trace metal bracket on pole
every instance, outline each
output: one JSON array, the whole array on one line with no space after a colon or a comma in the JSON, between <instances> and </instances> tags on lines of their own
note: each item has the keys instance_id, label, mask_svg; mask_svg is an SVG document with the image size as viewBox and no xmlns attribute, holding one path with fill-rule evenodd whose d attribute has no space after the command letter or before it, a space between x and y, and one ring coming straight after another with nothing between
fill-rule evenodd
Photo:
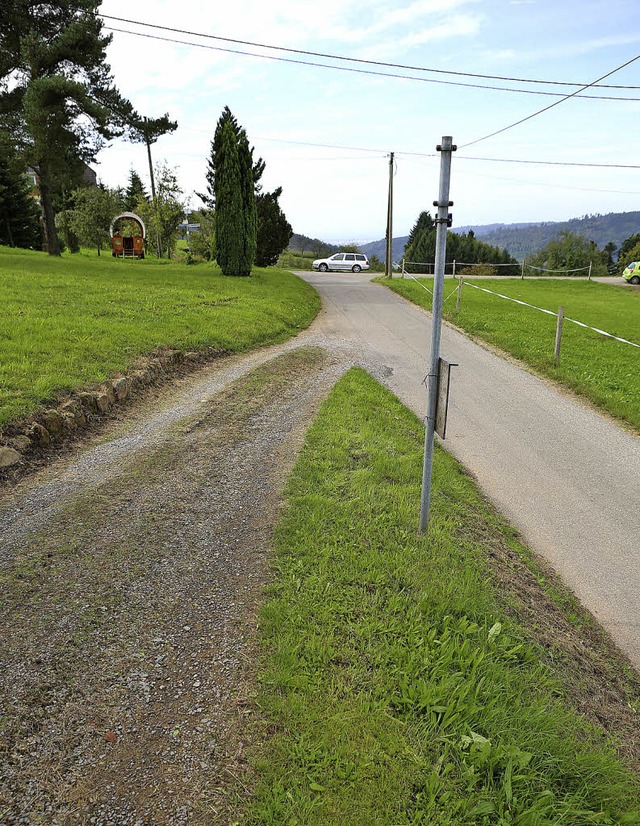
<instances>
[{"instance_id":1,"label":"metal bracket on pole","mask_svg":"<svg viewBox=\"0 0 640 826\"><path fill-rule=\"evenodd\" d=\"M427 531L429 514L435 426L437 413L438 379L440 372L440 347L445 263L446 259L446 233L452 219L447 209L454 204L449 199L451 156L456 149L450 136L445 136L436 148L441 153L441 162L439 196L433 205L438 207L436 222L436 250L432 312L431 345L426 419L423 472L419 530L422 534Z\"/></svg>"}]
</instances>

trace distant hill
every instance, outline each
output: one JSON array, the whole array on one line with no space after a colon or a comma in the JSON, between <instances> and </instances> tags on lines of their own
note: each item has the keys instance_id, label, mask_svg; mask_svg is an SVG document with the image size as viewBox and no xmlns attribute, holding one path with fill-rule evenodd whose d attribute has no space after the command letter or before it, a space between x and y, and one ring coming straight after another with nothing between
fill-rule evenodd
<instances>
[{"instance_id":1,"label":"distant hill","mask_svg":"<svg viewBox=\"0 0 640 826\"><path fill-rule=\"evenodd\" d=\"M369 257L376 255L382 262L386 261L386 239L384 239L360 245L359 249ZM394 261L398 262L402 259L405 245L409 236L393 237L392 248L392 257Z\"/></svg>"},{"instance_id":2,"label":"distant hill","mask_svg":"<svg viewBox=\"0 0 640 826\"><path fill-rule=\"evenodd\" d=\"M453 228L454 233L465 234L471 229L479 239L486 243L508 251L512 256L519 260L540 250L561 231L569 231L594 241L601 250L610 240L618 247L633 234L640 232L640 211L621 213L611 213L604 215L588 215L563 222L553 222L474 225ZM361 245L360 249L369 256L376 254L383 262L386 257L386 239L381 240ZM401 261L408 236L393 238L393 261Z\"/></svg>"},{"instance_id":3,"label":"distant hill","mask_svg":"<svg viewBox=\"0 0 640 826\"><path fill-rule=\"evenodd\" d=\"M312 238L298 233L293 233L289 243L289 250L300 252L311 252L319 257L326 257L334 253L339 251L340 247L336 245L328 243L316 238Z\"/></svg>"},{"instance_id":4,"label":"distant hill","mask_svg":"<svg viewBox=\"0 0 640 826\"><path fill-rule=\"evenodd\" d=\"M506 248L510 254L519 260L540 250L561 231L568 231L585 237L595 242L601 250L608 242L613 242L618 247L633 234L640 232L640 211L621 213L611 213L604 215L588 215L563 222L550 222L519 224L495 224L455 228L454 231L465 234L470 228L484 242L500 248Z\"/></svg>"}]
</instances>

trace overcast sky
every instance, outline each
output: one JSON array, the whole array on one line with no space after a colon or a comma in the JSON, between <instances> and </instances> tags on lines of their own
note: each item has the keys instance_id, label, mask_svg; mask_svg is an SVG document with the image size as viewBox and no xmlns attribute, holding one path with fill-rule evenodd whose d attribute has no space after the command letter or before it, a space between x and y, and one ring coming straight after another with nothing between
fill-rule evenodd
<instances>
[{"instance_id":1,"label":"overcast sky","mask_svg":"<svg viewBox=\"0 0 640 826\"><path fill-rule=\"evenodd\" d=\"M521 120L577 90L580 86L526 83L525 79L587 85L640 54L640 5L637 0L282 0L192 0L188 2L103 0L101 11L120 20L105 19L105 26L202 45L184 45L116 31L107 55L118 87L143 115L156 116L168 111L180 127L154 145L154 159L174 167L193 208L201 204L194 191L203 191L206 160L217 119L228 104L266 164L263 182L266 189L283 186L281 204L296 232L330 241L370 241L385 236L389 152L396 152L394 187L394 236L406 235L418 216L437 197L440 159L434 149L444 135L451 135L459 148L453 157L451 185L454 225L564 220L590 213L640 210L640 170L497 162L482 159L640 165L640 59L601 82L630 88L591 88L584 93L632 100L571 99L507 131L465 148L467 144ZM148 182L145 147L117 141L100 153L95 167L101 180L111 186L125 186L131 166ZM230 39L449 72L517 78L515 82L338 61L181 34L123 22L122 18ZM253 54L419 78L414 80L272 60ZM537 92L498 91L488 85ZM248 52L252 55L217 50L212 47Z\"/></svg>"}]
</instances>

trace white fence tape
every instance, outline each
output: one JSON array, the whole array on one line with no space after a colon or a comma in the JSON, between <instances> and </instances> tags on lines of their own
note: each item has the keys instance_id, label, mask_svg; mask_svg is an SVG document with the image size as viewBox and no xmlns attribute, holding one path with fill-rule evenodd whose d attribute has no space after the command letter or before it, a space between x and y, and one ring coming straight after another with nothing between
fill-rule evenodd
<instances>
[{"instance_id":1,"label":"white fence tape","mask_svg":"<svg viewBox=\"0 0 640 826\"><path fill-rule=\"evenodd\" d=\"M553 273L556 274L563 273L567 274L585 271L589 271L592 267L586 266L574 269L548 269L532 265L525 262L515 263L470 262L466 262L454 260L445 263L445 267L455 265L456 267L475 266L488 266L494 268L505 267L509 267L513 268L518 267L523 267L541 272ZM434 262L422 262L404 261L405 265L422 266L435 267Z\"/></svg>"},{"instance_id":2,"label":"white fence tape","mask_svg":"<svg viewBox=\"0 0 640 826\"><path fill-rule=\"evenodd\" d=\"M565 269L555 270L539 267L525 263L526 267L542 272L557 273L570 273L591 270L590 266L582 267L574 269Z\"/></svg>"},{"instance_id":3,"label":"white fence tape","mask_svg":"<svg viewBox=\"0 0 640 826\"><path fill-rule=\"evenodd\" d=\"M465 280L463 283L471 287L521 305L527 307L531 308L552 316L557 317L558 314L552 311L532 305L528 303L490 290L471 283ZM590 330L617 341L628 344L635 347L640 348L640 344L622 338L609 333L598 328L592 327L584 323L565 316L564 320L575 324L583 328Z\"/></svg>"},{"instance_id":4,"label":"white fence tape","mask_svg":"<svg viewBox=\"0 0 640 826\"><path fill-rule=\"evenodd\" d=\"M406 272L403 272L403 276L404 275L408 276L413 280L420 286L432 295L433 295L433 292L410 273Z\"/></svg>"}]
</instances>

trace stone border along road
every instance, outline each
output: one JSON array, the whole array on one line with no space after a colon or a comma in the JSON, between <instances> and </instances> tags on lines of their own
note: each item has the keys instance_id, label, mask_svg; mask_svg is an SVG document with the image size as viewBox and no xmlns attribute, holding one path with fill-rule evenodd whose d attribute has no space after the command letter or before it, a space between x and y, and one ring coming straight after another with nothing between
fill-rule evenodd
<instances>
[{"instance_id":1,"label":"stone border along road","mask_svg":"<svg viewBox=\"0 0 640 826\"><path fill-rule=\"evenodd\" d=\"M429 335L429 315L362 276L305 274L324 297L324 309L312 328L286 344L208 364L105 430L100 442L33 475L0 498L0 574L22 571L4 595L19 600L5 625L0 658L0 716L12 722L0 732L0 810L8 823L67 824L209 823L229 811L228 787L242 780L243 693L254 677L255 609L268 574L267 551L283 484L316 408L345 369L359 363L422 416ZM445 328L442 352L456 362L447 445L477 477L481 485L539 553L546 556L638 665L639 659L635 636L638 520L620 494L639 478L638 440L550 385ZM258 375L282 354L286 380L277 394L252 404L229 384L257 369ZM328 357L311 349L298 367L294 361L302 346L323 348Z\"/></svg>"}]
</instances>

